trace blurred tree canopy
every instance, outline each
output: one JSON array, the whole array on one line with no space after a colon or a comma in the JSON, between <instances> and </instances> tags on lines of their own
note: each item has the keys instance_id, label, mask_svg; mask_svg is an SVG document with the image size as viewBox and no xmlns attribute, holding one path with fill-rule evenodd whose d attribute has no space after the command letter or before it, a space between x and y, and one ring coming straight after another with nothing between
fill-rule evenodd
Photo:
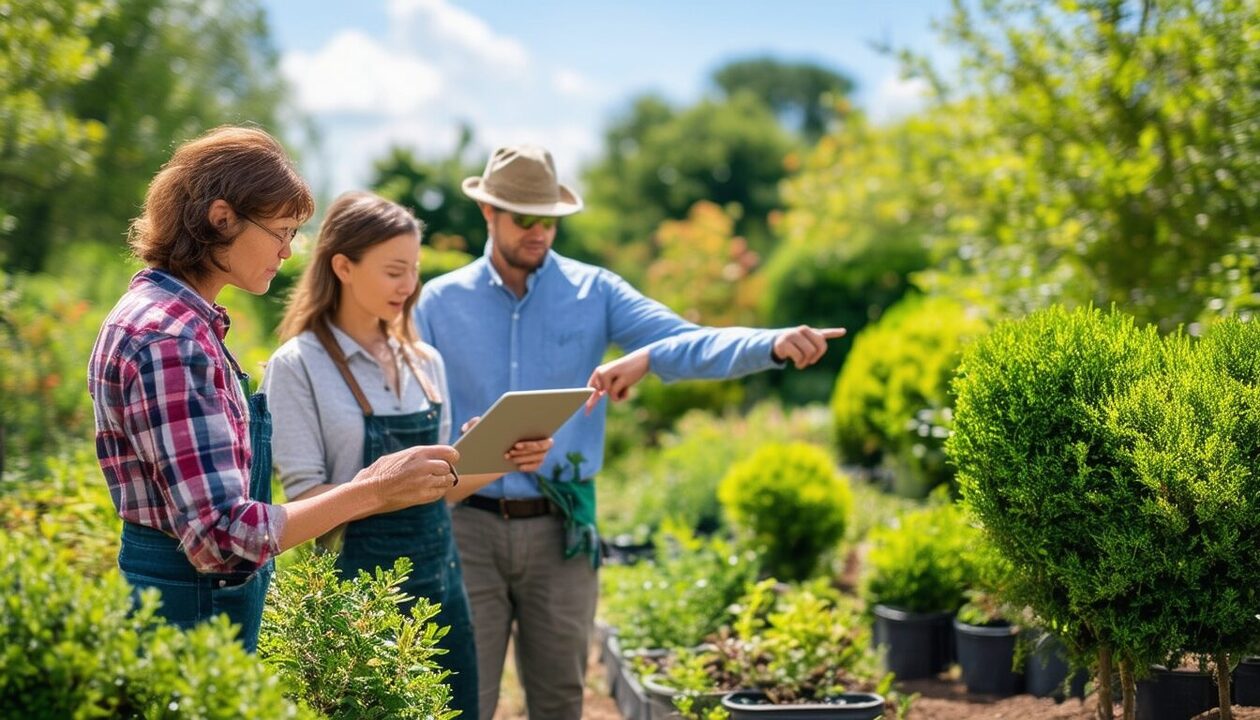
<instances>
[{"instance_id":1,"label":"blurred tree canopy","mask_svg":"<svg viewBox=\"0 0 1260 720\"><path fill-rule=\"evenodd\" d=\"M762 253L772 245L766 217L779 205L778 184L785 174L783 159L794 146L794 138L780 126L772 110L752 93L742 92L723 100L707 99L685 109L674 109L659 98L649 95L636 100L628 114L613 123L605 136L603 157L584 171L586 210L567 223L571 232L561 249L577 256L603 261L633 281L639 280L651 255L650 239L663 220L682 220L695 202L706 200L722 206L736 220L735 231Z\"/></svg>"},{"instance_id":2,"label":"blurred tree canopy","mask_svg":"<svg viewBox=\"0 0 1260 720\"><path fill-rule=\"evenodd\" d=\"M446 251L464 251L479 255L484 247L487 235L485 222L475 202L463 194L461 185L464 178L481 174L482 169L476 160L468 160L468 153L473 141L473 129L465 125L454 148L449 155L431 161L418 158L412 150L396 146L374 162L370 186L378 194L411 209L426 225L425 240L435 248Z\"/></svg>"},{"instance_id":3,"label":"blurred tree canopy","mask_svg":"<svg viewBox=\"0 0 1260 720\"><path fill-rule=\"evenodd\" d=\"M713 73L713 80L728 98L742 91L750 92L771 108L785 126L793 129L810 145L831 128L831 124L847 106L846 98L854 88L854 83L849 77L827 68L808 62L784 62L768 56L730 62Z\"/></svg>"},{"instance_id":4,"label":"blurred tree canopy","mask_svg":"<svg viewBox=\"0 0 1260 720\"><path fill-rule=\"evenodd\" d=\"M17 0L1 6L0 38L3 42L0 80L0 210L7 218L0 227L0 260L5 268L39 271L58 248L80 241L120 242L129 219L139 213L146 185L177 143L220 124L252 122L278 133L277 111L285 92L261 8L255 0Z\"/></svg>"},{"instance_id":5,"label":"blurred tree canopy","mask_svg":"<svg viewBox=\"0 0 1260 720\"><path fill-rule=\"evenodd\" d=\"M920 63L942 95L942 104L934 113L942 135L955 134L954 146L936 157L937 179L961 190L932 234L944 262L924 279L925 288L996 302L1005 313L1018 314L1053 302L1117 304L1144 322L1155 322L1166 330L1209 314L1255 307L1255 245L1260 226L1260 7L1256 0L1061 0L1055 4L991 0L974 12L958 1L944 36L962 52L959 76L949 84Z\"/></svg>"}]
</instances>

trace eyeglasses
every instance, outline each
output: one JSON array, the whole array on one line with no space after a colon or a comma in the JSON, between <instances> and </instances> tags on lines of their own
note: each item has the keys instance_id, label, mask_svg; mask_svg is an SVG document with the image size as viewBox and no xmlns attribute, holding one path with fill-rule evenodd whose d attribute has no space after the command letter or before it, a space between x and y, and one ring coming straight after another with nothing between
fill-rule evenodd
<instances>
[{"instance_id":1,"label":"eyeglasses","mask_svg":"<svg viewBox=\"0 0 1260 720\"><path fill-rule=\"evenodd\" d=\"M247 216L241 215L244 219L270 235L282 244L286 244L292 242L298 233L298 229L296 227L284 234L279 233L267 227Z\"/></svg>"},{"instance_id":2,"label":"eyeglasses","mask_svg":"<svg viewBox=\"0 0 1260 720\"><path fill-rule=\"evenodd\" d=\"M514 224L519 228L527 231L537 225L541 225L542 228L548 230L556 226L559 219L558 217L523 214L508 212Z\"/></svg>"}]
</instances>

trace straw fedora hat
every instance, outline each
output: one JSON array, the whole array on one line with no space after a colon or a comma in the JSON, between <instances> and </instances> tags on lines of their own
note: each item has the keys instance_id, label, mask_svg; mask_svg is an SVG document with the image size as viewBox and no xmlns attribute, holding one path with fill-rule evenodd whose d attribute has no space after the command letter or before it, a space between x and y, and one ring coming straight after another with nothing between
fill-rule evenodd
<instances>
[{"instance_id":1,"label":"straw fedora hat","mask_svg":"<svg viewBox=\"0 0 1260 720\"><path fill-rule=\"evenodd\" d=\"M548 151L540 147L528 145L499 147L492 153L482 176L467 177L462 183L462 192L474 199L515 213L549 216L565 216L581 211L584 202L575 192L558 182L553 158Z\"/></svg>"}]
</instances>

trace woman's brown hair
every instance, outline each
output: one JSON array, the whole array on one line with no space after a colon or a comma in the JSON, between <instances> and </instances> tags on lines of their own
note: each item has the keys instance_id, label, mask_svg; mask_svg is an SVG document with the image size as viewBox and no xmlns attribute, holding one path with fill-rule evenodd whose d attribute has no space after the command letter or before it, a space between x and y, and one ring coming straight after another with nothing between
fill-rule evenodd
<instances>
[{"instance_id":1,"label":"woman's brown hair","mask_svg":"<svg viewBox=\"0 0 1260 720\"><path fill-rule=\"evenodd\" d=\"M288 303L284 317L279 326L279 334L282 342L308 330L314 330L318 322L331 322L338 309L341 293L341 282L332 269L332 258L340 253L357 264L371 247L403 234L421 235L423 224L407 208L368 192L356 191L343 194L334 201L321 225L313 254ZM411 315L421 289L418 285L404 302L402 315L393 325L381 320L381 327L387 336L395 336L413 349L419 337Z\"/></svg>"},{"instance_id":2,"label":"woman's brown hair","mask_svg":"<svg viewBox=\"0 0 1260 720\"><path fill-rule=\"evenodd\" d=\"M224 199L237 215L252 218L295 217L304 222L314 214L314 200L310 190L279 143L265 131L250 127L221 126L181 145L150 183L141 215L132 221L127 238L135 255L150 266L160 268L187 280L198 280L211 273L211 266L227 271L217 257L240 233L225 234L210 223L209 210L214 200Z\"/></svg>"}]
</instances>

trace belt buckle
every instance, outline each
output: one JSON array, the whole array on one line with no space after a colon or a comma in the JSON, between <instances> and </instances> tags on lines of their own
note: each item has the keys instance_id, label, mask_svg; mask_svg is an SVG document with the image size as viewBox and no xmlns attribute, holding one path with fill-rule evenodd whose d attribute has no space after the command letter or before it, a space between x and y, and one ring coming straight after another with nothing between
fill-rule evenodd
<instances>
[{"instance_id":1,"label":"belt buckle","mask_svg":"<svg viewBox=\"0 0 1260 720\"><path fill-rule=\"evenodd\" d=\"M508 511L507 500L506 496L498 498L500 508L500 512L501 516L505 521L512 519Z\"/></svg>"}]
</instances>

